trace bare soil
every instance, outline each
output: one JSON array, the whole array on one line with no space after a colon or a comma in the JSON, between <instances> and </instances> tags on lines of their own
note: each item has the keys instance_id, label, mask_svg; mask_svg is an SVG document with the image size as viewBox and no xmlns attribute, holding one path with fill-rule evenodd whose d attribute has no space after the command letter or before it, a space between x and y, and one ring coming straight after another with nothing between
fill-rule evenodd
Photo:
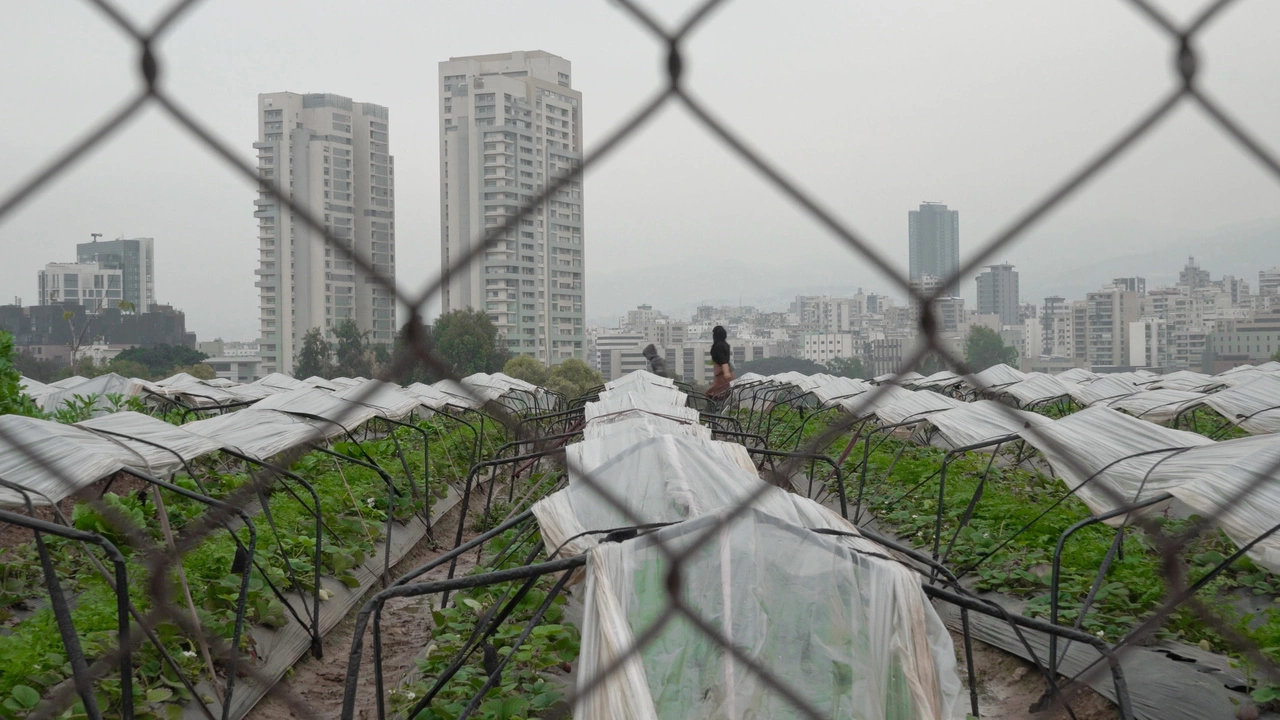
<instances>
[{"instance_id":1,"label":"bare soil","mask_svg":"<svg viewBox=\"0 0 1280 720\"><path fill-rule=\"evenodd\" d=\"M1046 709L1033 712L1032 708L1040 704L1047 688L1046 682L1032 664L975 639L973 643L974 663L977 671L978 697L981 716L984 720L1070 720L1071 715L1059 704L1045 703ZM1108 700L1086 686L1077 685L1064 690L1065 699L1074 712L1076 720L1112 720L1119 717L1118 709ZM957 649L957 669L965 686L963 704L968 709L967 670L964 666L962 635L951 633Z\"/></svg>"}]
</instances>

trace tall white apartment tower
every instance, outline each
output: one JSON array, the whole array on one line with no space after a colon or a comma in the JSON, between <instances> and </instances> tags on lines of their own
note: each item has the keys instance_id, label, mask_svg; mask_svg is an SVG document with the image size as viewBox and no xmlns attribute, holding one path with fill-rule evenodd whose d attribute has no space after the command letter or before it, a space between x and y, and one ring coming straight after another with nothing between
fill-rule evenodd
<instances>
[{"instance_id":1,"label":"tall white apartment tower","mask_svg":"<svg viewBox=\"0 0 1280 720\"><path fill-rule=\"evenodd\" d=\"M388 108L331 94L302 94L283 92L258 95L259 141L255 143L261 184L273 183L301 209L325 225L337 242L370 264L375 272L395 284L394 162L389 150ZM394 296L305 222L270 196L262 187L254 206L259 225L260 257L257 284L260 294L262 372L291 372L304 335L312 328L320 328L331 341L334 327L349 317L376 343L391 344L397 329Z\"/></svg>"},{"instance_id":2,"label":"tall white apartment tower","mask_svg":"<svg viewBox=\"0 0 1280 720\"><path fill-rule=\"evenodd\" d=\"M454 58L439 64L440 101L441 259L445 274L442 310L483 309L494 323L511 353L527 354L551 366L571 357L585 358L585 296L582 183L573 180L538 204L531 215L501 235L481 253L476 245L505 220L513 223L521 206L541 196L558 179L572 172L582 163L582 95L571 87L571 62L541 50ZM475 252L480 254L468 265L450 273L450 265Z\"/></svg>"}]
</instances>

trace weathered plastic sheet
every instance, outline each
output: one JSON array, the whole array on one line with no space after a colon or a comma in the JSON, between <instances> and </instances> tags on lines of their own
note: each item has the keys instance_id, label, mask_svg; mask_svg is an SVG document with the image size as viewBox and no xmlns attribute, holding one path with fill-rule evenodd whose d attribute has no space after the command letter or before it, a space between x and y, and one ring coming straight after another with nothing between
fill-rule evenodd
<instances>
[{"instance_id":1,"label":"weathered plastic sheet","mask_svg":"<svg viewBox=\"0 0 1280 720\"><path fill-rule=\"evenodd\" d=\"M1251 434L1273 433L1280 432L1280 375L1270 374L1258 374L1249 381L1206 396L1203 401L1224 417Z\"/></svg>"},{"instance_id":2,"label":"weathered plastic sheet","mask_svg":"<svg viewBox=\"0 0 1280 720\"><path fill-rule=\"evenodd\" d=\"M1138 392L1141 388L1130 380L1117 374L1118 375L1107 375L1087 384L1079 385L1070 389L1071 397L1081 405L1088 406L1101 401L1114 399Z\"/></svg>"},{"instance_id":3,"label":"weathered plastic sheet","mask_svg":"<svg viewBox=\"0 0 1280 720\"><path fill-rule=\"evenodd\" d=\"M1212 381L1212 376L1202 373L1186 370L1180 370L1160 376L1158 380L1148 385L1148 389L1167 389L1191 391L1203 386Z\"/></svg>"},{"instance_id":4,"label":"weathered plastic sheet","mask_svg":"<svg viewBox=\"0 0 1280 720\"><path fill-rule=\"evenodd\" d=\"M333 397L367 406L374 410L378 416L395 420L402 420L412 414L421 404L418 397L405 391L400 386L376 380L368 380L356 385L333 392Z\"/></svg>"},{"instance_id":5,"label":"weathered plastic sheet","mask_svg":"<svg viewBox=\"0 0 1280 720\"><path fill-rule=\"evenodd\" d=\"M916 382L926 377L915 371L908 371L902 374L892 373L884 374L873 378L873 382L878 384L893 383L904 385Z\"/></svg>"},{"instance_id":6,"label":"weathered plastic sheet","mask_svg":"<svg viewBox=\"0 0 1280 720\"><path fill-rule=\"evenodd\" d=\"M67 378L50 383L51 386L63 389L74 387L74 386L88 381L88 379L82 376L74 375Z\"/></svg>"},{"instance_id":7,"label":"weathered plastic sheet","mask_svg":"<svg viewBox=\"0 0 1280 720\"><path fill-rule=\"evenodd\" d=\"M1152 471L1151 484L1166 490L1203 517L1216 517L1216 524L1240 547L1280 524L1280 474L1273 470L1280 462L1280 435L1264 435L1213 443L1168 457ZM1274 572L1280 572L1280 536L1270 535L1247 553L1254 561Z\"/></svg>"},{"instance_id":8,"label":"weathered plastic sheet","mask_svg":"<svg viewBox=\"0 0 1280 720\"><path fill-rule=\"evenodd\" d=\"M1074 384L1079 384L1095 380L1101 376L1083 368L1071 368L1056 375L1059 380L1069 385Z\"/></svg>"},{"instance_id":9,"label":"weathered plastic sheet","mask_svg":"<svg viewBox=\"0 0 1280 720\"><path fill-rule=\"evenodd\" d=\"M667 606L668 552L690 552L682 567L681 600L734 647L739 648L816 708L821 717L938 720L963 717L951 639L910 572L893 562L854 552L840 541L754 509L717 530L721 514L705 515L625 542L600 545L591 550L588 563L582 645L576 676L579 690L601 680L593 693L581 693L573 711L577 720L611 720L624 717L639 720L799 717L799 711L711 638L677 615L616 672L602 679L598 676L616 663Z\"/></svg>"},{"instance_id":10,"label":"weathered plastic sheet","mask_svg":"<svg viewBox=\"0 0 1280 720\"><path fill-rule=\"evenodd\" d=\"M1045 456L1057 476L1071 489L1080 488L1075 494L1096 513L1102 513L1159 493L1146 481L1148 471L1177 450L1213 444L1212 440L1196 433L1176 430L1141 420L1104 406L1090 407L1047 424L1019 431L1022 437ZM1103 487L1111 489L1120 501L1111 498ZM1121 524L1122 517L1108 521L1115 525Z\"/></svg>"},{"instance_id":11,"label":"weathered plastic sheet","mask_svg":"<svg viewBox=\"0 0 1280 720\"><path fill-rule=\"evenodd\" d=\"M1040 373L1031 373L1024 380L1002 387L999 394L1012 398L1023 408L1034 404L1046 402L1070 396L1073 385L1069 385L1056 376Z\"/></svg>"},{"instance_id":12,"label":"weathered plastic sheet","mask_svg":"<svg viewBox=\"0 0 1280 720\"><path fill-rule=\"evenodd\" d=\"M768 378L767 376L749 372L737 377L729 383L733 387L737 387L741 385L755 384L756 383L767 382Z\"/></svg>"},{"instance_id":13,"label":"weathered plastic sheet","mask_svg":"<svg viewBox=\"0 0 1280 720\"><path fill-rule=\"evenodd\" d=\"M17 415L0 415L0 478L28 489L33 505L54 504L125 467L145 464L144 460L124 446L78 427ZM0 508L23 508L25 504L22 494L12 489L0 487Z\"/></svg>"},{"instance_id":14,"label":"weathered plastic sheet","mask_svg":"<svg viewBox=\"0 0 1280 720\"><path fill-rule=\"evenodd\" d=\"M958 407L966 403L951 397L930 391L907 391L907 394L892 402L879 405L874 412L881 425L895 425L921 419L928 414Z\"/></svg>"},{"instance_id":15,"label":"weathered plastic sheet","mask_svg":"<svg viewBox=\"0 0 1280 720\"><path fill-rule=\"evenodd\" d=\"M195 383L201 383L200 379L185 372L180 372L155 382L157 386L165 387Z\"/></svg>"},{"instance_id":16,"label":"weathered plastic sheet","mask_svg":"<svg viewBox=\"0 0 1280 720\"><path fill-rule=\"evenodd\" d=\"M640 383L663 386L670 386L674 387L675 383L673 379L657 375L642 369L628 373L604 384L606 389L617 389L626 388L635 383Z\"/></svg>"},{"instance_id":17,"label":"weathered plastic sheet","mask_svg":"<svg viewBox=\"0 0 1280 720\"><path fill-rule=\"evenodd\" d=\"M296 379L286 374L275 372L267 375L249 384L256 385L276 390L294 390L312 387L308 382Z\"/></svg>"},{"instance_id":18,"label":"weathered plastic sheet","mask_svg":"<svg viewBox=\"0 0 1280 720\"><path fill-rule=\"evenodd\" d=\"M110 411L110 406L105 395L118 394L125 397L133 397L141 395L144 391L144 383L139 380L127 378L114 373L109 373L69 386L63 386L60 390L44 395L39 402L41 409L47 412L52 412L62 408L65 404L74 400L76 396L91 398L97 396L92 414L100 414Z\"/></svg>"},{"instance_id":19,"label":"weathered plastic sheet","mask_svg":"<svg viewBox=\"0 0 1280 720\"><path fill-rule=\"evenodd\" d=\"M465 409L472 407L455 396L443 392L429 385L421 383L415 383L403 389L418 398L421 405L433 410L439 410L447 406L452 406Z\"/></svg>"},{"instance_id":20,"label":"weathered plastic sheet","mask_svg":"<svg viewBox=\"0 0 1280 720\"><path fill-rule=\"evenodd\" d=\"M844 410L858 419L864 419L873 415L877 408L900 402L913 395L913 391L907 390L896 385L889 384L877 387L870 391L851 398L847 398L835 401Z\"/></svg>"},{"instance_id":21,"label":"weathered plastic sheet","mask_svg":"<svg viewBox=\"0 0 1280 720\"><path fill-rule=\"evenodd\" d=\"M252 407L183 425L183 429L217 441L224 447L261 460L266 460L284 451L309 442L323 441L327 435L321 427L289 414L278 411Z\"/></svg>"},{"instance_id":22,"label":"weathered plastic sheet","mask_svg":"<svg viewBox=\"0 0 1280 720\"><path fill-rule=\"evenodd\" d=\"M1122 411L1139 418L1156 423L1164 423L1173 419L1184 410L1202 403L1207 396L1203 393L1173 389L1143 390L1111 400L1100 401L1099 404Z\"/></svg>"},{"instance_id":23,"label":"weathered plastic sheet","mask_svg":"<svg viewBox=\"0 0 1280 720\"><path fill-rule=\"evenodd\" d=\"M932 388L944 388L959 384L963 381L963 377L958 375L952 371L944 369L910 383L912 387L917 389Z\"/></svg>"},{"instance_id":24,"label":"weathered plastic sheet","mask_svg":"<svg viewBox=\"0 0 1280 720\"><path fill-rule=\"evenodd\" d=\"M584 406L584 422L589 423L598 418L628 410L638 410L680 421L697 422L700 416L696 409L683 406L676 406L648 395L641 391L632 390L623 394L611 394L608 398L588 403Z\"/></svg>"},{"instance_id":25,"label":"weathered plastic sheet","mask_svg":"<svg viewBox=\"0 0 1280 720\"><path fill-rule=\"evenodd\" d=\"M1215 376L1197 390L1209 392L1222 388L1231 388L1250 383L1259 378L1280 376L1278 373L1258 368L1248 368L1236 372L1226 373Z\"/></svg>"},{"instance_id":26,"label":"weathered plastic sheet","mask_svg":"<svg viewBox=\"0 0 1280 720\"><path fill-rule=\"evenodd\" d=\"M34 400L38 402L41 397L58 390L56 387L39 382L25 376L20 376L20 386L25 394Z\"/></svg>"},{"instance_id":27,"label":"weathered plastic sheet","mask_svg":"<svg viewBox=\"0 0 1280 720\"><path fill-rule=\"evenodd\" d=\"M472 409L477 409L491 401L495 401L505 393L502 389L489 386L480 385L468 386L446 378L432 385L436 389L455 398L453 404Z\"/></svg>"},{"instance_id":28,"label":"weathered plastic sheet","mask_svg":"<svg viewBox=\"0 0 1280 720\"><path fill-rule=\"evenodd\" d=\"M129 465L156 477L165 477L183 467L183 460L189 461L221 449L221 444L214 440L191 432L183 426L176 426L154 417L131 411L124 411L100 416L75 424L89 431L106 431L100 434L110 441L127 446L141 461Z\"/></svg>"},{"instance_id":29,"label":"weathered plastic sheet","mask_svg":"<svg viewBox=\"0 0 1280 720\"><path fill-rule=\"evenodd\" d=\"M312 421L328 438L342 434L342 430L352 431L379 414L376 409L370 406L357 404L320 389L304 389L275 394L260 401L253 406L255 409L279 411L304 416L315 416L324 420Z\"/></svg>"},{"instance_id":30,"label":"weathered plastic sheet","mask_svg":"<svg viewBox=\"0 0 1280 720\"><path fill-rule=\"evenodd\" d=\"M583 440L591 440L605 437L618 432L628 432L633 425L641 433L641 437L650 437L662 434L683 434L710 439L713 435L708 427L689 421L679 421L638 410L623 411L610 415L595 418L592 422L586 424L583 430Z\"/></svg>"},{"instance_id":31,"label":"weathered plastic sheet","mask_svg":"<svg viewBox=\"0 0 1280 720\"><path fill-rule=\"evenodd\" d=\"M993 390L1025 380L1027 376L1020 371L1006 364L1000 363L987 368L977 373L971 378L965 378L965 385L976 390Z\"/></svg>"},{"instance_id":32,"label":"weathered plastic sheet","mask_svg":"<svg viewBox=\"0 0 1280 720\"><path fill-rule=\"evenodd\" d=\"M330 390L336 390L339 386L334 384L330 380L316 376L311 376L303 380L304 383L312 387Z\"/></svg>"},{"instance_id":33,"label":"weathered plastic sheet","mask_svg":"<svg viewBox=\"0 0 1280 720\"><path fill-rule=\"evenodd\" d=\"M687 402L688 395L674 386L662 386L642 384L640 385L633 385L628 388L610 389L601 392L598 396L598 401L607 402L613 399L622 397L631 392L641 395L652 401L675 406L684 406Z\"/></svg>"},{"instance_id":34,"label":"weathered plastic sheet","mask_svg":"<svg viewBox=\"0 0 1280 720\"><path fill-rule=\"evenodd\" d=\"M825 407L831 404L837 398L851 397L874 388L869 382L859 379L829 376L811 391Z\"/></svg>"},{"instance_id":35,"label":"weathered plastic sheet","mask_svg":"<svg viewBox=\"0 0 1280 720\"><path fill-rule=\"evenodd\" d=\"M924 422L916 432L927 436L930 442L949 448L956 448L991 442L1017 434L1028 427L1045 425L1052 422L1049 418L1036 413L1014 409L992 400L980 400L963 404L953 409L930 414L924 417Z\"/></svg>"},{"instance_id":36,"label":"weathered plastic sheet","mask_svg":"<svg viewBox=\"0 0 1280 720\"><path fill-rule=\"evenodd\" d=\"M234 389L213 386L196 379L191 382L181 383L164 386L164 395L178 400L191 407L203 407L227 405L260 399L271 393L267 392L265 387L250 388L246 391L240 390L249 386L238 386Z\"/></svg>"}]
</instances>

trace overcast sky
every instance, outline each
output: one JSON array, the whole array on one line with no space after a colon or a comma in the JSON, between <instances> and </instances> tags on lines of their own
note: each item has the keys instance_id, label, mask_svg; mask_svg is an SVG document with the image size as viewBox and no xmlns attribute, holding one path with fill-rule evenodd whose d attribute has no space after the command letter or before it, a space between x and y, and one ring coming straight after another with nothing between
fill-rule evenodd
<instances>
[{"instance_id":1,"label":"overcast sky","mask_svg":"<svg viewBox=\"0 0 1280 720\"><path fill-rule=\"evenodd\" d=\"M907 211L926 199L959 209L963 258L1162 97L1173 82L1170 41L1122 0L830 1L732 0L690 39L686 51L688 85L721 119L906 271ZM204 0L159 45L165 88L250 163L258 92L332 92L390 107L391 148L396 160L398 283L411 292L439 271L437 62L451 56L543 49L573 62L575 88L582 92L588 151L662 84L663 49L618 7L603 1L380 2ZM700 301L767 301L808 287L900 293L744 166L679 108L672 106L585 179L587 310L589 318L611 317L641 302L674 309ZM95 233L156 238L157 297L186 311L188 327L202 338L252 339L257 330L255 189L152 108L49 187L0 221L0 298L36 302L36 273L46 262L74 260L74 245ZM1213 271L1248 272L1280 263L1280 185L1188 105L998 260L1020 265L1024 301L1107 281L1084 272L1174 275L1190 246ZM0 32L6 102L0 110L0 198L5 196L137 88L135 48L88 2L43 0L9 5ZM1203 35L1203 85L1270 147L1280 147L1280 2L1241 0ZM677 22L692 3L640 0L667 22ZM127 15L154 19L165 2L123 2ZM1174 17L1189 18L1203 2L1159 2ZM1263 251L1228 252L1241 236Z\"/></svg>"}]
</instances>

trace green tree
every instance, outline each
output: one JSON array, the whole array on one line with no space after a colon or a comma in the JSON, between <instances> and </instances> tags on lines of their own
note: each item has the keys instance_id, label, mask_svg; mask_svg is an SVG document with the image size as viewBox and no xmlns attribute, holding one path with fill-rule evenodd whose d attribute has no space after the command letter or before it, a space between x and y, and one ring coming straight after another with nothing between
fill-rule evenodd
<instances>
[{"instance_id":1,"label":"green tree","mask_svg":"<svg viewBox=\"0 0 1280 720\"><path fill-rule=\"evenodd\" d=\"M401 366L390 379L398 384L407 385L420 382L430 385L440 379L437 373L422 359L420 347L415 342L429 348L432 340L432 328L422 322L420 317L414 312L398 332L394 341L388 364Z\"/></svg>"},{"instance_id":2,"label":"green tree","mask_svg":"<svg viewBox=\"0 0 1280 720\"><path fill-rule=\"evenodd\" d=\"M13 345L13 336L5 331L0 330L0 414L16 414L36 417L41 414L32 399L24 393L21 384L21 373L11 360L14 354Z\"/></svg>"},{"instance_id":3,"label":"green tree","mask_svg":"<svg viewBox=\"0 0 1280 720\"><path fill-rule=\"evenodd\" d=\"M989 328L982 326L974 326L970 332L965 344L965 362L971 372L979 372L992 366L1003 363L1012 366L1016 364L1018 357L1017 349L1006 345L1000 335Z\"/></svg>"},{"instance_id":4,"label":"green tree","mask_svg":"<svg viewBox=\"0 0 1280 720\"><path fill-rule=\"evenodd\" d=\"M305 378L314 376L327 377L329 373L329 347L324 338L320 329L316 326L306 332L294 363L294 375L299 378Z\"/></svg>"},{"instance_id":5,"label":"green tree","mask_svg":"<svg viewBox=\"0 0 1280 720\"><path fill-rule=\"evenodd\" d=\"M584 362L575 358L569 358L550 369L545 387L558 392L568 398L574 398L582 395L592 388L599 386L603 383L603 377L600 372L592 369Z\"/></svg>"},{"instance_id":6,"label":"green tree","mask_svg":"<svg viewBox=\"0 0 1280 720\"><path fill-rule=\"evenodd\" d=\"M1273 361L1280 362L1280 350L1278 350L1270 356L1270 360Z\"/></svg>"},{"instance_id":7,"label":"green tree","mask_svg":"<svg viewBox=\"0 0 1280 720\"><path fill-rule=\"evenodd\" d=\"M865 369L861 358L850 358L836 357L826 363L826 373L840 377L866 379L866 374Z\"/></svg>"},{"instance_id":8,"label":"green tree","mask_svg":"<svg viewBox=\"0 0 1280 720\"><path fill-rule=\"evenodd\" d=\"M192 376L202 380L211 380L216 378L216 373L210 365L203 363L198 363L186 366L181 366L174 368L174 374L184 372Z\"/></svg>"},{"instance_id":9,"label":"green tree","mask_svg":"<svg viewBox=\"0 0 1280 720\"><path fill-rule=\"evenodd\" d=\"M146 380L150 380L153 376L149 368L141 363L136 361L126 359L122 360L117 357L110 361L106 366L107 371L129 378L136 378Z\"/></svg>"},{"instance_id":10,"label":"green tree","mask_svg":"<svg viewBox=\"0 0 1280 720\"><path fill-rule=\"evenodd\" d=\"M36 357L26 352L17 352L12 355L11 360L23 375L31 379L47 384L59 380L61 368L53 361Z\"/></svg>"},{"instance_id":11,"label":"green tree","mask_svg":"<svg viewBox=\"0 0 1280 720\"><path fill-rule=\"evenodd\" d=\"M437 353L459 377L463 377L479 372L492 373L500 371L510 357L495 326L484 311L460 309L441 315L437 320L432 332L432 343Z\"/></svg>"},{"instance_id":12,"label":"green tree","mask_svg":"<svg viewBox=\"0 0 1280 720\"><path fill-rule=\"evenodd\" d=\"M808 375L828 372L827 368L815 362L801 358L789 357L771 357L745 362L738 366L734 367L735 376L739 376L749 373L755 373L761 375L771 375L793 371Z\"/></svg>"},{"instance_id":13,"label":"green tree","mask_svg":"<svg viewBox=\"0 0 1280 720\"><path fill-rule=\"evenodd\" d=\"M511 377L529 382L535 385L545 386L549 378L549 372L545 365L529 355L517 355L506 362L502 369L503 373Z\"/></svg>"},{"instance_id":14,"label":"green tree","mask_svg":"<svg viewBox=\"0 0 1280 720\"><path fill-rule=\"evenodd\" d=\"M337 341L335 354L336 364L334 371L336 375L351 377L369 377L372 373L373 357L368 341L371 331L360 331L354 319L346 318L334 328L334 335Z\"/></svg>"},{"instance_id":15,"label":"green tree","mask_svg":"<svg viewBox=\"0 0 1280 720\"><path fill-rule=\"evenodd\" d=\"M147 368L151 376L162 379L176 373L176 368L196 364L207 359L209 355L192 348L161 344L150 347L136 347L127 349L119 353L113 360L124 362L129 361L139 363Z\"/></svg>"}]
</instances>

